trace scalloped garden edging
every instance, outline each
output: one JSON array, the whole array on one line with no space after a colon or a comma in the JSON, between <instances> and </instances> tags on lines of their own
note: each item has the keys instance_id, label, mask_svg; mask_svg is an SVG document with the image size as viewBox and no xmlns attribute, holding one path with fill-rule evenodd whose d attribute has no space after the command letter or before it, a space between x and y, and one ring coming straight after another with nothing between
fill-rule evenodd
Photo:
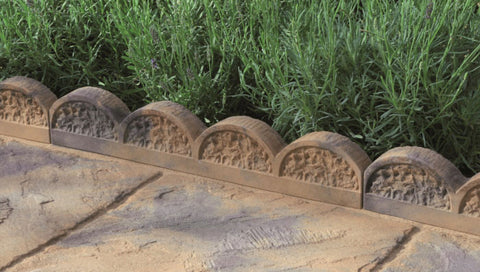
<instances>
[{"instance_id":1,"label":"scalloped garden edging","mask_svg":"<svg viewBox=\"0 0 480 272\"><path fill-rule=\"evenodd\" d=\"M56 101L50 109L52 144L118 157L202 176L296 196L352 207L361 208L361 175L369 160L366 154L357 146L355 156L349 156L346 149L356 145L346 138L330 132L329 137L320 137L321 133L310 135L317 149L321 147L335 156L322 158L303 150L296 150L295 158L301 154L306 162L305 167L316 168L316 180L306 180L286 175L281 176L274 173L274 165L281 165L284 169L291 166L284 163L284 156L291 156L293 150L277 155L286 145L276 131L263 122L246 116L230 117L208 128L194 115L182 106L168 101L152 103L130 114L124 104L112 94L102 89L87 87L76 90ZM329 166L336 164L339 159L343 162L349 162L334 169L340 177L355 173L356 183L355 187L335 186L338 184L322 180L329 177ZM348 146L335 148L333 142L344 144L349 142ZM361 158L361 162L358 166L355 160Z\"/></svg>"},{"instance_id":2,"label":"scalloped garden edging","mask_svg":"<svg viewBox=\"0 0 480 272\"><path fill-rule=\"evenodd\" d=\"M305 136L287 146L277 132L263 122L246 116L230 117L208 128L193 114L182 106L168 101L152 103L131 113L123 102L110 92L99 88L82 87L51 103L47 112L52 144L108 155L154 165L188 173L296 196L351 207L362 208L362 196L363 172L370 162L368 156L355 144L345 137L332 133L313 133ZM23 78L30 83L35 80Z\"/></svg>"},{"instance_id":3,"label":"scalloped garden edging","mask_svg":"<svg viewBox=\"0 0 480 272\"><path fill-rule=\"evenodd\" d=\"M479 173L470 179L463 176L460 172L451 162L432 150L419 147L399 147L388 151L372 163L367 169L364 174L365 187L364 192L364 209L395 216L433 225L480 235L480 178Z\"/></svg>"},{"instance_id":4,"label":"scalloped garden edging","mask_svg":"<svg viewBox=\"0 0 480 272\"><path fill-rule=\"evenodd\" d=\"M469 179L465 178L453 164L432 150L418 147L403 147L390 150L372 163L367 155L361 148L346 137L330 132L316 132L308 134L287 145L275 130L262 121L245 116L230 117L208 128L193 114L182 106L172 102L166 101L152 103L131 113L123 102L110 92L99 88L89 87L80 88L58 99L43 85L32 79L15 76L0 83L0 134L44 142L112 156L275 192L349 207L362 208L362 202L365 209L438 226L480 235L480 228L476 227L480 222L480 173Z\"/></svg>"}]
</instances>

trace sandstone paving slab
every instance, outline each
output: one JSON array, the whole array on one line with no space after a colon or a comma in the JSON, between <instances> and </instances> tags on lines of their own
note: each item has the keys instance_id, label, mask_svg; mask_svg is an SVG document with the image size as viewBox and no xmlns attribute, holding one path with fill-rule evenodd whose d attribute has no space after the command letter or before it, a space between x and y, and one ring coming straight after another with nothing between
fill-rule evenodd
<instances>
[{"instance_id":1,"label":"sandstone paving slab","mask_svg":"<svg viewBox=\"0 0 480 272\"><path fill-rule=\"evenodd\" d=\"M415 272L448 272L452 271L461 272L476 272L480 271L480 237L437 229L433 230L429 230L425 227L422 231L414 235L411 240L387 266L380 271L388 272L412 271Z\"/></svg>"},{"instance_id":2,"label":"sandstone paving slab","mask_svg":"<svg viewBox=\"0 0 480 272\"><path fill-rule=\"evenodd\" d=\"M216 181L171 171L163 170L163 177L147 185L128 198L124 203L69 234L55 244L11 267L7 271L300 271L366 271L387 257L414 228L407 221L390 221L373 213L315 202L309 202L301 199Z\"/></svg>"},{"instance_id":3,"label":"sandstone paving slab","mask_svg":"<svg viewBox=\"0 0 480 272\"><path fill-rule=\"evenodd\" d=\"M20 141L5 137L0 138L0 270L26 255L30 254L44 245L66 233L70 229L113 203L151 179L161 175L158 168L67 149L25 141Z\"/></svg>"}]
</instances>

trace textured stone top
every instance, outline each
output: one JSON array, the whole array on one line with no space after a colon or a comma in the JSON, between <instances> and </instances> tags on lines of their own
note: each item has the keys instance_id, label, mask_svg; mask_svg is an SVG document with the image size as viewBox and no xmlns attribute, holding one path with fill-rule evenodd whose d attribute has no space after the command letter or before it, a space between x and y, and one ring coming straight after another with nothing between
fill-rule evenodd
<instances>
[{"instance_id":1,"label":"textured stone top","mask_svg":"<svg viewBox=\"0 0 480 272\"><path fill-rule=\"evenodd\" d=\"M48 110L57 98L48 88L36 80L25 77L16 76L0 82L0 120L3 120L28 125L44 127L48 127L48 123L49 119L48 114Z\"/></svg>"},{"instance_id":2,"label":"textured stone top","mask_svg":"<svg viewBox=\"0 0 480 272\"><path fill-rule=\"evenodd\" d=\"M204 131L197 139L194 154L194 158L209 161L214 163L262 172L272 173L273 169L273 162L276 155L285 145L283 140L278 133L265 123L259 120L244 116L229 117Z\"/></svg>"},{"instance_id":3,"label":"textured stone top","mask_svg":"<svg viewBox=\"0 0 480 272\"><path fill-rule=\"evenodd\" d=\"M85 102L90 103L98 108L106 110L117 123L120 123L130 112L127 106L116 96L110 92L100 88L92 87L83 87L75 90L59 99L51 108L51 116L53 116L54 111L62 104L69 102Z\"/></svg>"},{"instance_id":4,"label":"textured stone top","mask_svg":"<svg viewBox=\"0 0 480 272\"><path fill-rule=\"evenodd\" d=\"M124 119L120 126L120 134L123 138L123 143L130 144L149 149L181 155L192 156L192 147L195 140L205 129L205 126L196 116L181 105L168 101L162 101L149 104L134 112Z\"/></svg>"},{"instance_id":5,"label":"textured stone top","mask_svg":"<svg viewBox=\"0 0 480 272\"><path fill-rule=\"evenodd\" d=\"M19 91L28 96L37 98L45 108L49 109L50 107L57 99L56 95L47 87L38 81L27 77L19 76L14 76L16 77L9 78L1 82L0 83L0 90L6 90Z\"/></svg>"},{"instance_id":6,"label":"textured stone top","mask_svg":"<svg viewBox=\"0 0 480 272\"><path fill-rule=\"evenodd\" d=\"M118 124L130 113L128 108L118 97L107 91L99 88L91 87L83 87L72 92L57 100L52 106L50 110L51 124L51 128L71 133L117 141L118 139Z\"/></svg>"},{"instance_id":7,"label":"textured stone top","mask_svg":"<svg viewBox=\"0 0 480 272\"><path fill-rule=\"evenodd\" d=\"M274 173L279 176L283 176L311 183L357 191L361 189L364 171L371 162L368 156L361 148L346 137L335 133L327 132L315 132L306 135L296 140L281 151L277 156L274 167Z\"/></svg>"},{"instance_id":8,"label":"textured stone top","mask_svg":"<svg viewBox=\"0 0 480 272\"><path fill-rule=\"evenodd\" d=\"M439 179L444 181L450 193L455 193L457 189L465 183L467 179L462 174L451 162L436 152L426 148L406 146L407 147L400 147L392 149L382 155L367 168L364 175L365 177L365 182L368 183L368 178L378 169L390 165L400 165L404 164L416 166L434 173Z\"/></svg>"}]
</instances>

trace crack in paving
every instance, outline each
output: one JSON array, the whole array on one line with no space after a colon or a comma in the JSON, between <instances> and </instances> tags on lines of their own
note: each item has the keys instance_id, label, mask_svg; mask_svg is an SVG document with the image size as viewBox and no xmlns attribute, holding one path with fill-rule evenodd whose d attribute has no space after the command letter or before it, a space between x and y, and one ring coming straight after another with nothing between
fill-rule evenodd
<instances>
[{"instance_id":1,"label":"crack in paving","mask_svg":"<svg viewBox=\"0 0 480 272\"><path fill-rule=\"evenodd\" d=\"M88 224L109 212L110 211L115 209L127 201L132 196L137 192L146 186L162 177L163 173L160 171L148 178L137 186L128 191L121 192L111 203L104 207L96 211L82 220L72 227L66 230L61 234L54 237L49 240L26 253L18 256L8 264L0 268L0 272L2 272L20 263L28 258L33 256L44 251L48 247L58 243L59 242L70 235L71 233L84 227Z\"/></svg>"},{"instance_id":2,"label":"crack in paving","mask_svg":"<svg viewBox=\"0 0 480 272\"><path fill-rule=\"evenodd\" d=\"M161 199L166 195L175 191L176 189L175 187L174 189L170 189L166 191L164 191L158 194L154 199L159 200Z\"/></svg>"},{"instance_id":3,"label":"crack in paving","mask_svg":"<svg viewBox=\"0 0 480 272\"><path fill-rule=\"evenodd\" d=\"M373 272L377 272L382 270L386 265L394 260L398 256L399 256L406 247L410 241L412 241L413 237L420 232L419 228L414 226L410 229L406 231L405 235L400 238L395 246L391 248L391 250L384 255L383 258L374 261L377 261L373 267L367 271ZM370 264L367 264L359 269L358 271L362 272L367 270L363 270Z\"/></svg>"},{"instance_id":4,"label":"crack in paving","mask_svg":"<svg viewBox=\"0 0 480 272\"><path fill-rule=\"evenodd\" d=\"M8 198L4 198L0 197L0 224L2 224L10 215L13 210L10 205L10 201Z\"/></svg>"},{"instance_id":5,"label":"crack in paving","mask_svg":"<svg viewBox=\"0 0 480 272\"><path fill-rule=\"evenodd\" d=\"M50 199L49 200L45 200L39 203L39 204L43 206L43 205L54 202L56 200Z\"/></svg>"}]
</instances>

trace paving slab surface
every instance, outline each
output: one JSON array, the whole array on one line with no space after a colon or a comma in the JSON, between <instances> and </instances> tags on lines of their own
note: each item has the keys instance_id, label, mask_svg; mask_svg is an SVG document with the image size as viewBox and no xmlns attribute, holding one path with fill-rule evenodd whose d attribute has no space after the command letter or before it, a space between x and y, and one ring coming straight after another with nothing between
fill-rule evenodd
<instances>
[{"instance_id":1,"label":"paving slab surface","mask_svg":"<svg viewBox=\"0 0 480 272\"><path fill-rule=\"evenodd\" d=\"M85 153L81 156L77 154L66 153L56 149L26 145L16 141L0 138L0 242L0 267L6 266L24 255L36 250L50 240L64 235L69 229L112 204L120 197L140 186L153 177L159 176L161 171L155 168L129 162L115 161L110 160L106 157L91 157Z\"/></svg>"},{"instance_id":2,"label":"paving slab surface","mask_svg":"<svg viewBox=\"0 0 480 272\"><path fill-rule=\"evenodd\" d=\"M0 271L480 271L480 237L440 229L366 211L346 208L282 195L135 163L63 148L0 137Z\"/></svg>"}]
</instances>

